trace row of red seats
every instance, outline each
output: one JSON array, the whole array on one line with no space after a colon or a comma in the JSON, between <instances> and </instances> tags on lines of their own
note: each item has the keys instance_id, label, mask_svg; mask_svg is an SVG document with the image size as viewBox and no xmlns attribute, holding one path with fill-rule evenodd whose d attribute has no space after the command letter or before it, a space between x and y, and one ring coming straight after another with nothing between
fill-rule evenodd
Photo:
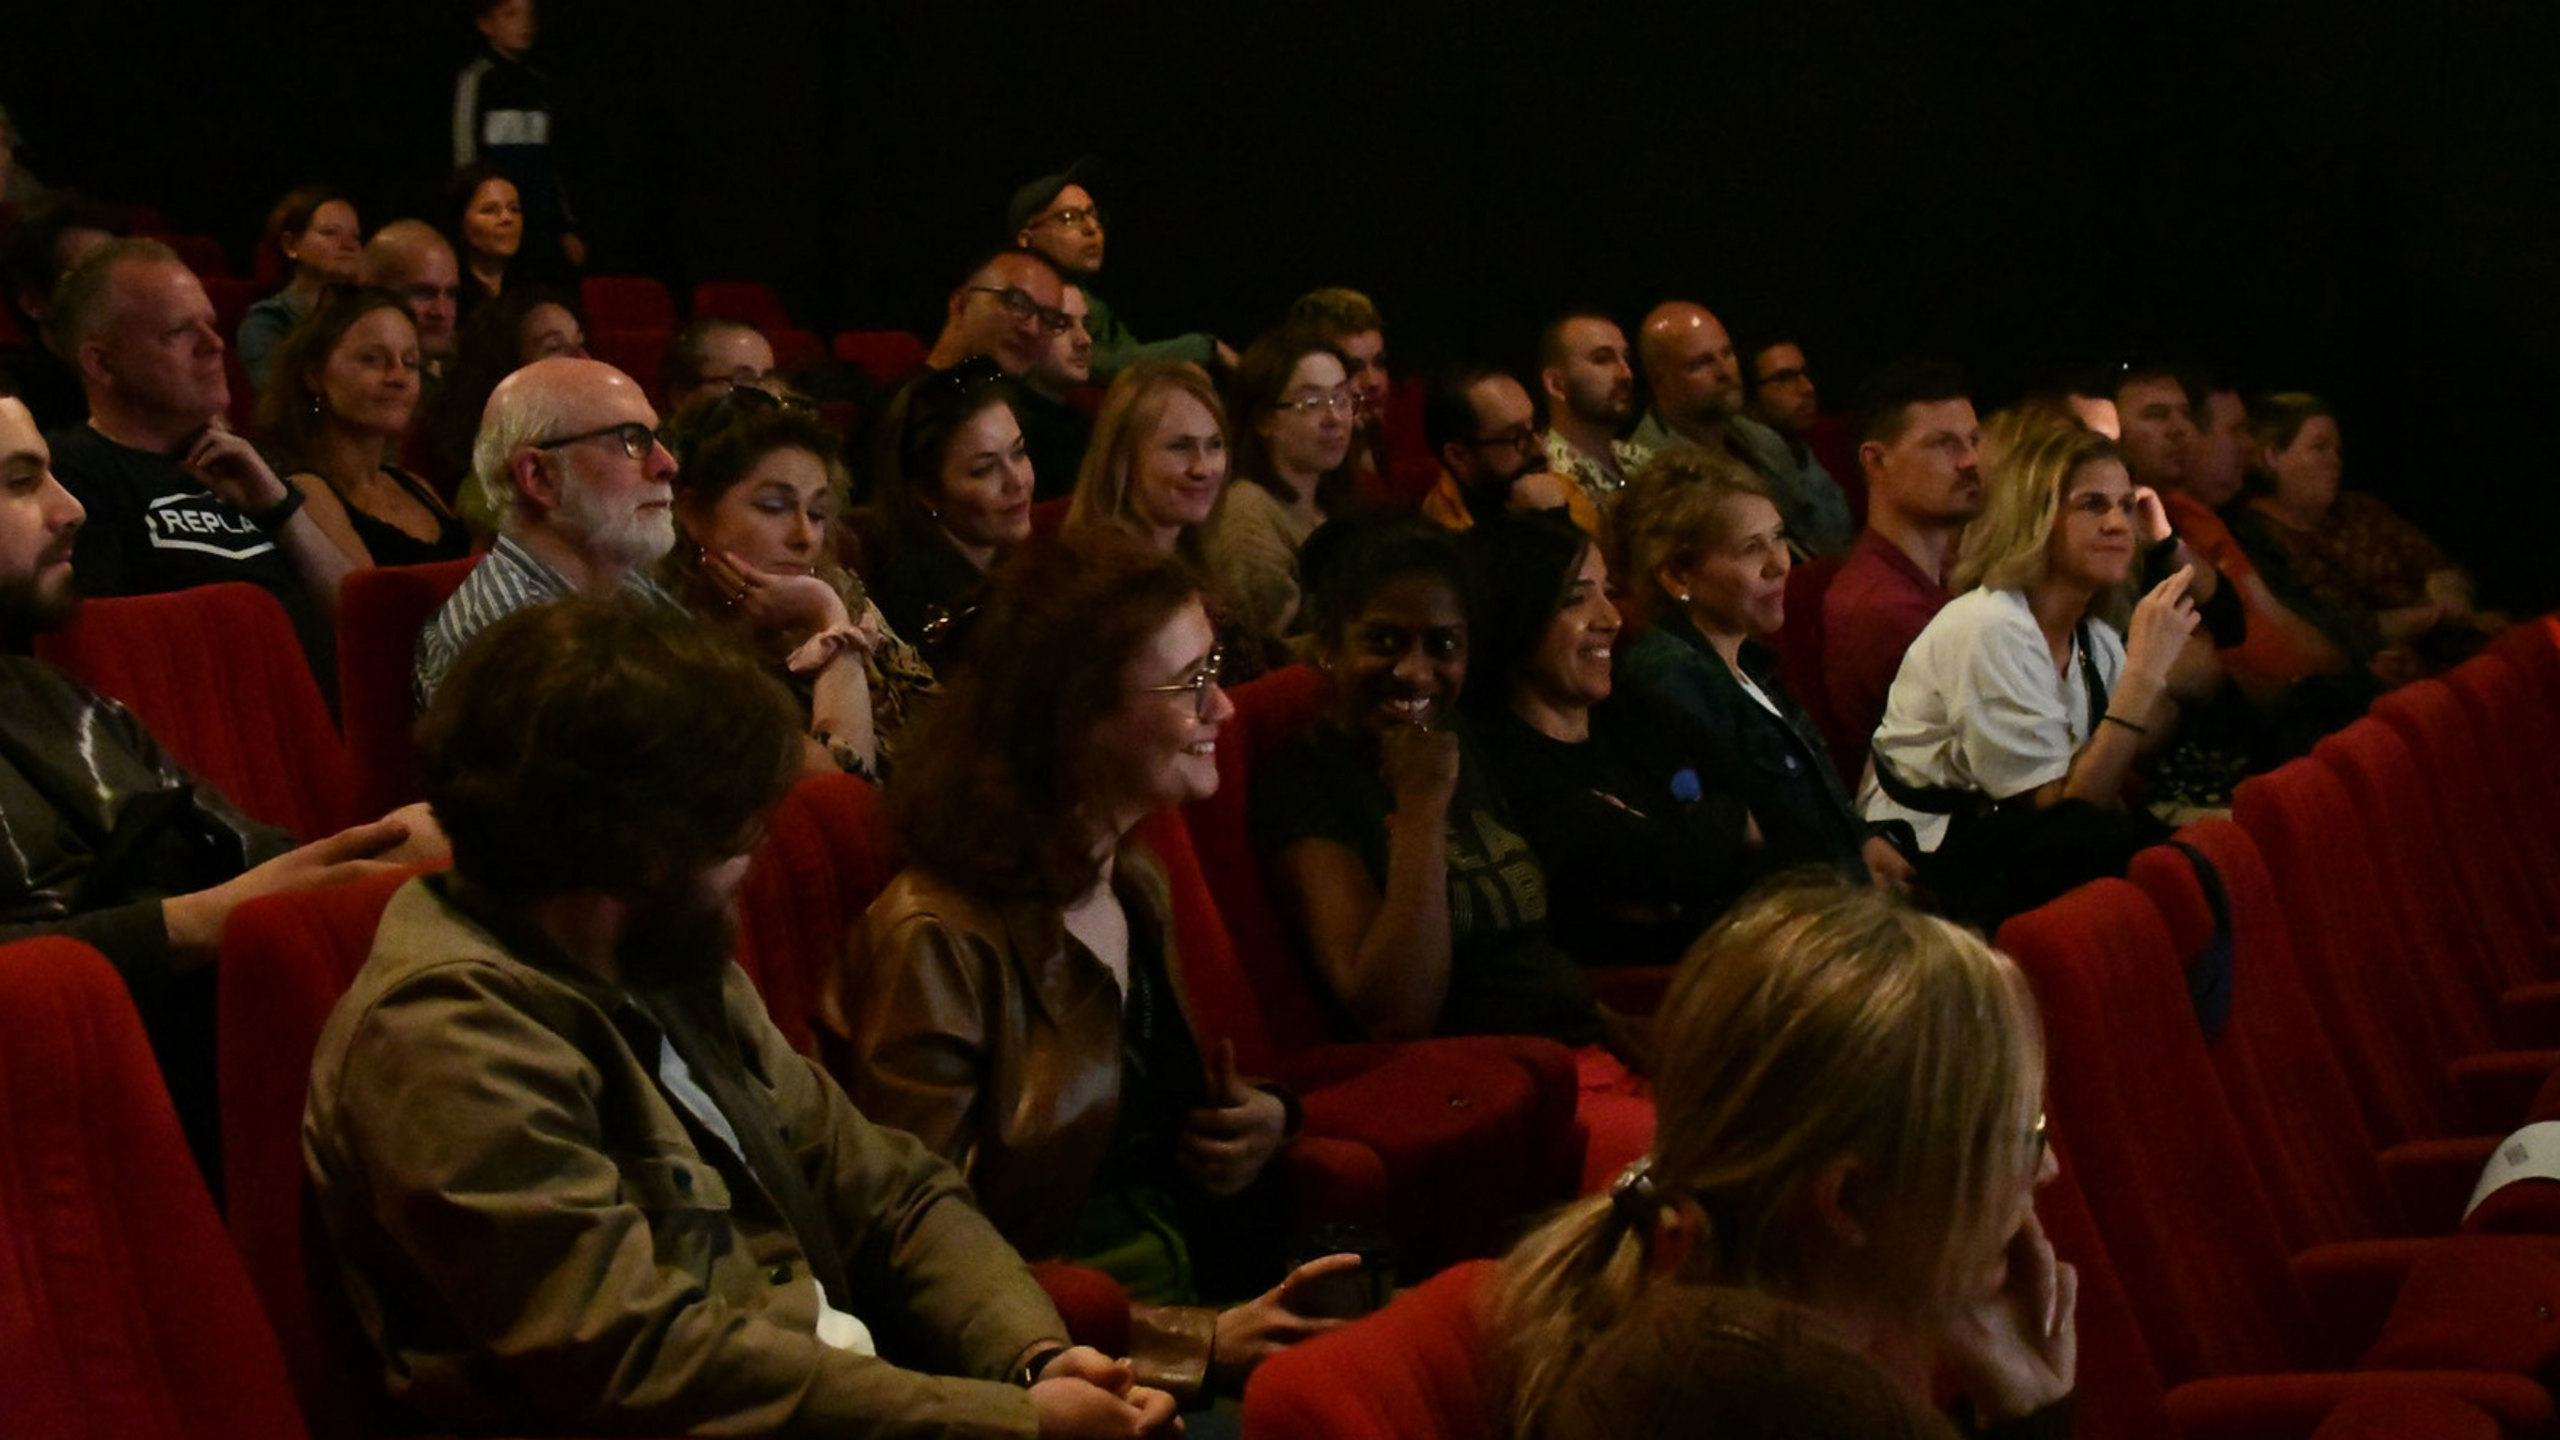
<instances>
[{"instance_id":1,"label":"row of red seats","mask_svg":"<svg viewBox=\"0 0 2560 1440\"><path fill-rule=\"evenodd\" d=\"M2063 1172L2038 1200L2045 1228L2082 1275L2079 1433L2089 1436L2542 1435L2554 1430L2553 1398L2541 1383L2560 1347L2560 1181L2520 1181L2461 1214L2496 1138L2527 1122L2559 1118L2560 940L2560 761L2544 743L2560 713L2560 622L2542 620L2441 680L2406 687L2308 757L2240 788L2234 820L2201 822L2138 858L2129 878L2096 882L2011 922L1998 937L2035 987L2049 1046L2048 1116ZM1474 1334L1487 1268L1451 1272L1370 1321L1271 1362L1248 1390L1246 1428L1258 1438L1499 1435Z\"/></svg>"}]
</instances>

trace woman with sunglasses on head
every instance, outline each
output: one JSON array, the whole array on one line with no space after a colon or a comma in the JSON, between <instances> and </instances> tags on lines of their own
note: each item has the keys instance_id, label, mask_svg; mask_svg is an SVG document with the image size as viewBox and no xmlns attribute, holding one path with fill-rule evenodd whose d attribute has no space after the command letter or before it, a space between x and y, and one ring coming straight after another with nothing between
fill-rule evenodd
<instances>
[{"instance_id":1,"label":"woman with sunglasses on head","mask_svg":"<svg viewBox=\"0 0 2560 1440\"><path fill-rule=\"evenodd\" d=\"M803 400L741 385L685 405L668 425L668 439L679 466L674 484L678 542L660 564L659 581L696 613L735 627L780 670L810 716L811 768L839 769L877 780L889 771L900 733L917 708L937 690L932 672L834 556L836 525L847 484L836 435Z\"/></svg>"},{"instance_id":2,"label":"woman with sunglasses on head","mask_svg":"<svg viewBox=\"0 0 2560 1440\"><path fill-rule=\"evenodd\" d=\"M1758 893L1701 940L1684 963L1657 1018L1659 1130L1649 1156L1524 1240L1504 1262L1489 1321L1509 1432L1528 1440L1785 1435L1803 1439L2066 1435L2076 1368L2077 1272L2057 1259L2034 1214L2033 1191L2057 1172L2043 1135L2044 1052L2034 1001L2018 969L1972 934L1871 889L1838 882ZM1942 1378L1956 1385L1974 1428L1963 1432L1931 1404Z\"/></svg>"},{"instance_id":3,"label":"woman with sunglasses on head","mask_svg":"<svg viewBox=\"0 0 2560 1440\"><path fill-rule=\"evenodd\" d=\"M1290 327L1264 335L1248 347L1227 387L1237 435L1236 474L1241 481L1208 535L1207 563L1241 628L1274 642L1303 633L1298 555L1307 538L1327 519L1348 509L1351 482L1347 463L1359 414L1342 352L1313 328Z\"/></svg>"},{"instance_id":4,"label":"woman with sunglasses on head","mask_svg":"<svg viewBox=\"0 0 2560 1440\"><path fill-rule=\"evenodd\" d=\"M1238 1078L1231 1046L1203 1046L1185 1009L1164 868L1132 834L1152 814L1215 792L1217 737L1235 710L1218 685L1216 643L1198 580L1186 565L1115 525L1027 543L993 571L944 677L946 693L915 726L886 795L908 866L873 902L820 1008L845 1057L835 1068L866 1117L910 1131L963 1169L986 1216L1026 1256L1060 1256L1110 1272L1140 1302L1131 1318L1137 1380L1195 1401L1213 1389L1231 1393L1267 1354L1330 1325L1293 1308L1306 1286L1357 1267L1355 1256L1328 1256L1281 1275L1271 1164L1296 1122L1285 1095ZM1215 1310L1201 1301L1254 1295Z\"/></svg>"},{"instance_id":5,"label":"woman with sunglasses on head","mask_svg":"<svg viewBox=\"0 0 2560 1440\"><path fill-rule=\"evenodd\" d=\"M1917 836L1917 873L1949 914L1992 931L2000 921L2094 877L2122 873L2135 850L2167 836L2167 828L2124 794L2137 755L2165 741L2179 711L2167 690L2171 669L2199 620L2183 567L2142 597L2121 637L2110 617L2123 615L2141 544L2137 497L2115 443L2075 425L2056 423L2035 429L1983 467L1986 508L1965 530L1952 576L1957 595L1912 643L1890 691L1860 801L1868 819L1907 821Z\"/></svg>"},{"instance_id":6,"label":"woman with sunglasses on head","mask_svg":"<svg viewBox=\"0 0 2560 1440\"><path fill-rule=\"evenodd\" d=\"M417 332L404 300L397 292L373 287L331 287L276 351L273 373L259 400L259 428L275 466L307 498L314 519L355 567L420 564L460 558L472 550L469 531L440 496L395 461L415 417L421 384Z\"/></svg>"},{"instance_id":7,"label":"woman with sunglasses on head","mask_svg":"<svg viewBox=\"0 0 2560 1440\"><path fill-rule=\"evenodd\" d=\"M1179 557L1196 572L1205 572L1204 554L1232 495L1228 418L1205 371L1184 361L1141 360L1124 369L1112 384L1096 422L1063 528L1072 535L1105 525L1123 528L1160 553ZM1260 675L1283 656L1258 633L1238 625L1221 584L1212 607L1223 651L1222 684L1235 685Z\"/></svg>"},{"instance_id":8,"label":"woman with sunglasses on head","mask_svg":"<svg viewBox=\"0 0 2560 1440\"><path fill-rule=\"evenodd\" d=\"M930 657L969 605L968 595L999 556L1029 537L1034 473L1011 402L1012 384L993 360L975 356L947 370L929 370L898 392L882 422L873 493L862 538L865 564L878 605L898 634L913 637Z\"/></svg>"}]
</instances>

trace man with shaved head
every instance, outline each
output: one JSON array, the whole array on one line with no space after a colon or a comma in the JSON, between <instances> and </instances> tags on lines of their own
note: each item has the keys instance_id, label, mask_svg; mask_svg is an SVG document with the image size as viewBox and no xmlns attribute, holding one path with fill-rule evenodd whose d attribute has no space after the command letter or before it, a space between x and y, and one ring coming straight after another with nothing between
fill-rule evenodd
<instances>
[{"instance_id":1,"label":"man with shaved head","mask_svg":"<svg viewBox=\"0 0 2560 1440\"><path fill-rule=\"evenodd\" d=\"M81 379L91 418L50 436L54 466L63 484L87 511L75 555L84 592L93 596L152 594L232 581L256 584L275 596L291 618L317 678L333 686L335 647L329 620L350 561L301 509L303 494L280 478L248 441L230 432L224 419L231 397L213 306L197 278L168 246L152 239L109 240L85 255L62 276L50 301L47 342Z\"/></svg>"},{"instance_id":2,"label":"man with shaved head","mask_svg":"<svg viewBox=\"0 0 2560 1440\"><path fill-rule=\"evenodd\" d=\"M1844 554L1855 536L1846 499L1830 476L1808 474L1797 462L1783 437L1744 414L1745 390L1742 368L1722 321L1701 305L1675 300L1658 306L1644 321L1638 348L1654 403L1631 439L1653 452L1689 445L1719 450L1747 464L1769 482L1794 547L1808 555Z\"/></svg>"},{"instance_id":3,"label":"man with shaved head","mask_svg":"<svg viewBox=\"0 0 2560 1440\"><path fill-rule=\"evenodd\" d=\"M1064 309L1064 282L1055 262L1040 251L1010 246L984 257L946 297L946 322L926 360L931 370L947 370L976 355L990 357L1008 376L1019 378L1047 359L1054 339L1068 330L1072 322Z\"/></svg>"},{"instance_id":4,"label":"man with shaved head","mask_svg":"<svg viewBox=\"0 0 2560 1440\"><path fill-rule=\"evenodd\" d=\"M672 500L676 463L658 434L658 415L637 383L610 365L584 358L556 357L537 361L502 380L488 403L473 452L475 478L497 502L499 535L492 548L420 634L415 660L414 694L422 710L459 654L480 631L516 610L576 595L628 590L655 604L676 605L648 572L673 546Z\"/></svg>"},{"instance_id":5,"label":"man with shaved head","mask_svg":"<svg viewBox=\"0 0 2560 1440\"><path fill-rule=\"evenodd\" d=\"M362 283L392 290L401 295L415 322L424 372L431 379L440 378L457 348L459 271L452 247L432 225L417 219L401 219L385 225L366 243L361 262ZM428 413L423 397L419 413Z\"/></svg>"}]
</instances>

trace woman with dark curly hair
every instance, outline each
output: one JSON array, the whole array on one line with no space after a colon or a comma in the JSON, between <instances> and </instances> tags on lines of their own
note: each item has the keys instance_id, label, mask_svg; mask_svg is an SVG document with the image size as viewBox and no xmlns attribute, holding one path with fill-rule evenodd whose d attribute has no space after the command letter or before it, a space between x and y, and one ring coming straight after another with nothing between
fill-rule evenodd
<instances>
[{"instance_id":1,"label":"woman with dark curly hair","mask_svg":"<svg viewBox=\"0 0 2560 1440\"><path fill-rule=\"evenodd\" d=\"M1027 544L989 576L938 701L915 730L888 792L889 812L909 865L874 901L821 1009L850 1056L838 1070L865 1116L912 1132L964 1169L987 1216L1027 1256L1061 1256L1111 1272L1138 1300L1132 1334L1140 1381L1195 1399L1214 1387L1232 1392L1263 1357L1329 1324L1292 1308L1300 1288L1358 1263L1337 1255L1300 1266L1256 1298L1213 1311L1198 1302L1267 1284L1277 1270L1267 1177L1296 1114L1283 1093L1238 1078L1231 1046L1203 1053L1177 984L1168 883L1159 862L1130 837L1150 814L1215 792L1217 736L1235 711L1217 682L1217 645L1195 574L1115 526Z\"/></svg>"}]
</instances>

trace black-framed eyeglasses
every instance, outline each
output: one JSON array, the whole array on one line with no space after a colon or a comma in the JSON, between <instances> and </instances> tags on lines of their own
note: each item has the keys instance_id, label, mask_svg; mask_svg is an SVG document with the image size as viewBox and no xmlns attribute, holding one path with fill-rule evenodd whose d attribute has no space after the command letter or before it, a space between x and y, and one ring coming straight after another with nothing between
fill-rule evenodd
<instances>
[{"instance_id":1,"label":"black-framed eyeglasses","mask_svg":"<svg viewBox=\"0 0 2560 1440\"><path fill-rule=\"evenodd\" d=\"M667 442L660 430L637 422L628 422L577 434L536 442L530 448L543 451L553 450L588 441L611 438L615 440L629 459L638 460L647 458L654 448Z\"/></svg>"},{"instance_id":2,"label":"black-framed eyeglasses","mask_svg":"<svg viewBox=\"0 0 2560 1440\"><path fill-rule=\"evenodd\" d=\"M1540 444L1540 435L1534 426L1524 424L1491 436L1473 437L1467 443L1478 448L1506 447L1516 451L1526 451Z\"/></svg>"},{"instance_id":3,"label":"black-framed eyeglasses","mask_svg":"<svg viewBox=\"0 0 2560 1440\"><path fill-rule=\"evenodd\" d=\"M1062 227L1073 228L1089 227L1098 231L1107 230L1107 214L1099 205L1058 210L1034 218L1030 223L1031 227L1054 224Z\"/></svg>"},{"instance_id":4,"label":"black-framed eyeglasses","mask_svg":"<svg viewBox=\"0 0 2560 1440\"><path fill-rule=\"evenodd\" d=\"M1311 415L1322 412L1339 414L1359 412L1360 400L1356 393L1345 390L1309 396L1294 400L1281 401L1274 404L1273 410L1304 415Z\"/></svg>"},{"instance_id":5,"label":"black-framed eyeglasses","mask_svg":"<svg viewBox=\"0 0 2560 1440\"><path fill-rule=\"evenodd\" d=\"M1193 693L1196 719L1206 723L1214 711L1214 693L1218 686L1224 658L1224 645L1215 645L1201 663L1200 669L1188 679L1163 685L1134 687L1132 694L1172 694L1187 691Z\"/></svg>"},{"instance_id":6,"label":"black-framed eyeglasses","mask_svg":"<svg viewBox=\"0 0 2560 1440\"><path fill-rule=\"evenodd\" d=\"M1036 320L1043 332L1052 336L1064 333L1071 326L1073 318L1062 309L1040 305L1029 293L1017 287L964 286L964 293L982 293L995 296L1000 306L1015 320Z\"/></svg>"}]
</instances>

